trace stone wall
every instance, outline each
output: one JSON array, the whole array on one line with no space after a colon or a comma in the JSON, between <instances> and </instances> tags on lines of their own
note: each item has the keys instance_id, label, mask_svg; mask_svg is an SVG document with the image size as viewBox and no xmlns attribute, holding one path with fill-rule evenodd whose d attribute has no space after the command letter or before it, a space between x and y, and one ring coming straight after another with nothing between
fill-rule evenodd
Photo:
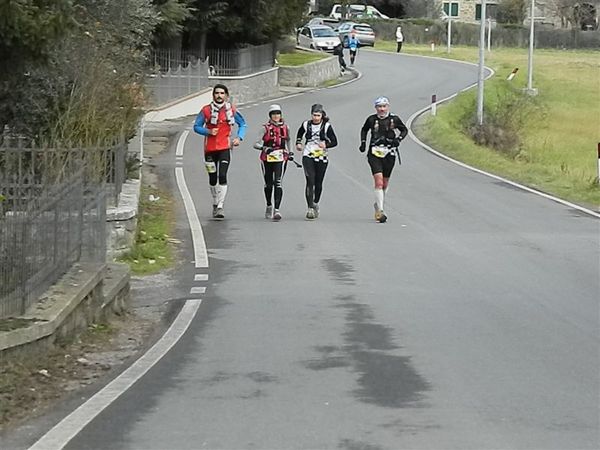
<instances>
[{"instance_id":1,"label":"stone wall","mask_svg":"<svg viewBox=\"0 0 600 450\"><path fill-rule=\"evenodd\" d=\"M106 225L107 241L107 260L111 261L128 252L132 247L135 241L140 190L140 180L128 180L123 185L119 200L119 206L107 209Z\"/></svg>"},{"instance_id":2,"label":"stone wall","mask_svg":"<svg viewBox=\"0 0 600 450\"><path fill-rule=\"evenodd\" d=\"M276 67L255 74L244 76L218 77L210 77L211 81L213 85L219 83L225 84L228 88L231 94L231 100L236 104L241 104L254 101L272 95L277 86L279 69Z\"/></svg>"},{"instance_id":3,"label":"stone wall","mask_svg":"<svg viewBox=\"0 0 600 450\"><path fill-rule=\"evenodd\" d=\"M315 87L329 80L335 79L339 77L340 69L337 57L333 56L327 58L299 66L279 66L279 84L282 86L307 87Z\"/></svg>"}]
</instances>

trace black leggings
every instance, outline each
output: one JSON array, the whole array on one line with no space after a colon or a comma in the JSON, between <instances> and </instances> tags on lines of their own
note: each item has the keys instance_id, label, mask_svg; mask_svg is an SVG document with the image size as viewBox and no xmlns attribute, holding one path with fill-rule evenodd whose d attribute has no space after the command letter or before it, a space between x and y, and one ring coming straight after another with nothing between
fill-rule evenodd
<instances>
[{"instance_id":1,"label":"black leggings","mask_svg":"<svg viewBox=\"0 0 600 450\"><path fill-rule=\"evenodd\" d=\"M205 163L207 168L209 179L209 186L216 186L217 182L221 185L227 185L227 172L229 167L231 155L231 151L227 149L218 151L210 152L205 153ZM209 171L209 166L211 166L217 170L210 169Z\"/></svg>"},{"instance_id":2,"label":"black leggings","mask_svg":"<svg viewBox=\"0 0 600 450\"><path fill-rule=\"evenodd\" d=\"M322 192L324 177L329 163L325 161L317 161L307 156L303 156L303 164L306 181L305 195L308 207L310 208L314 207L314 204L319 202Z\"/></svg>"},{"instance_id":3,"label":"black leggings","mask_svg":"<svg viewBox=\"0 0 600 450\"><path fill-rule=\"evenodd\" d=\"M272 203L273 189L274 191L274 203L275 209L279 209L283 194L282 179L287 167L287 162L269 162L261 161L262 168L264 179L264 191L267 205L271 207Z\"/></svg>"}]
</instances>

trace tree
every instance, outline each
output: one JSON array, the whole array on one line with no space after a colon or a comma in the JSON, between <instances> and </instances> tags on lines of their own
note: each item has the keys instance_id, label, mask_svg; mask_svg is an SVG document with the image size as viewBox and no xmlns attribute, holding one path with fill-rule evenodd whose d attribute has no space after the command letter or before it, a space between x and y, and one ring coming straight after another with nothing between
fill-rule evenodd
<instances>
[{"instance_id":1,"label":"tree","mask_svg":"<svg viewBox=\"0 0 600 450\"><path fill-rule=\"evenodd\" d=\"M497 16L497 21L500 23L523 24L527 14L525 0L504 0L498 5Z\"/></svg>"},{"instance_id":2,"label":"tree","mask_svg":"<svg viewBox=\"0 0 600 450\"><path fill-rule=\"evenodd\" d=\"M228 5L228 2L224 1L200 0L192 0L193 12L191 16L185 24L185 28L188 34L191 35L191 40L194 40L194 36L198 36L199 40L199 48L200 56L203 60L206 56L207 37L209 33L218 28L220 24L225 25L227 18L226 14Z\"/></svg>"}]
</instances>

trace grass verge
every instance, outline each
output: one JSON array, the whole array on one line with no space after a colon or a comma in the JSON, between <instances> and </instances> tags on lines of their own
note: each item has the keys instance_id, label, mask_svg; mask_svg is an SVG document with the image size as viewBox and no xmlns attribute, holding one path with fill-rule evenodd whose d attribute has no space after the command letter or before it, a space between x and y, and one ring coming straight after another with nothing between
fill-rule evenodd
<instances>
[{"instance_id":1,"label":"grass verge","mask_svg":"<svg viewBox=\"0 0 600 450\"><path fill-rule=\"evenodd\" d=\"M521 133L521 144L514 152L500 153L489 148L478 146L463 132L458 121L473 104L476 94L475 90L463 93L450 103L439 108L437 117L429 117L415 129L423 140L452 157L485 170L490 171L568 200L596 209L600 208L600 190L597 168L597 146L600 141L600 53L592 51L535 50L533 86L540 92L535 100L540 106L537 113L529 117ZM486 82L485 89L486 102L492 99L507 84L506 77L516 67L521 69L510 84L511 88L519 91L526 86L528 49L502 48L486 54L485 64L495 70L496 74ZM429 46L404 46L403 53L431 56L474 62L478 62L478 49L474 47L453 47L448 55L444 46L432 52ZM377 43L378 50L395 52L396 42L382 41Z\"/></svg>"},{"instance_id":2,"label":"grass verge","mask_svg":"<svg viewBox=\"0 0 600 450\"><path fill-rule=\"evenodd\" d=\"M147 275L156 273L172 265L174 261L172 244L176 241L171 237L175 221L175 207L172 195L168 192L144 186L141 191L139 220L137 228L136 241L131 251L120 259L129 265L133 273L140 275ZM155 201L150 201L150 195L159 199Z\"/></svg>"},{"instance_id":3,"label":"grass verge","mask_svg":"<svg viewBox=\"0 0 600 450\"><path fill-rule=\"evenodd\" d=\"M298 66L320 60L330 56L326 54L321 54L314 52L307 52L299 50L295 50L288 53L280 53L277 58L279 65L284 66Z\"/></svg>"}]
</instances>

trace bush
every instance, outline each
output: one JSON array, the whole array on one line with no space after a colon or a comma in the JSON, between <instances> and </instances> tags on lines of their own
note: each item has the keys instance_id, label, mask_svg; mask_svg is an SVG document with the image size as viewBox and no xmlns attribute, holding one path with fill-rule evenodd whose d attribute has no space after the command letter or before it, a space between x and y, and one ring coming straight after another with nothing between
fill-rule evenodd
<instances>
[{"instance_id":1,"label":"bush","mask_svg":"<svg viewBox=\"0 0 600 450\"><path fill-rule=\"evenodd\" d=\"M543 109L538 99L513 88L508 82L503 81L493 88L492 92L486 91L486 97L484 101L484 120L482 125L478 125L476 110L476 99L472 102L460 121L463 129L477 144L489 147L513 157L517 157L520 153L521 137L528 123L527 119L543 113Z\"/></svg>"}]
</instances>

